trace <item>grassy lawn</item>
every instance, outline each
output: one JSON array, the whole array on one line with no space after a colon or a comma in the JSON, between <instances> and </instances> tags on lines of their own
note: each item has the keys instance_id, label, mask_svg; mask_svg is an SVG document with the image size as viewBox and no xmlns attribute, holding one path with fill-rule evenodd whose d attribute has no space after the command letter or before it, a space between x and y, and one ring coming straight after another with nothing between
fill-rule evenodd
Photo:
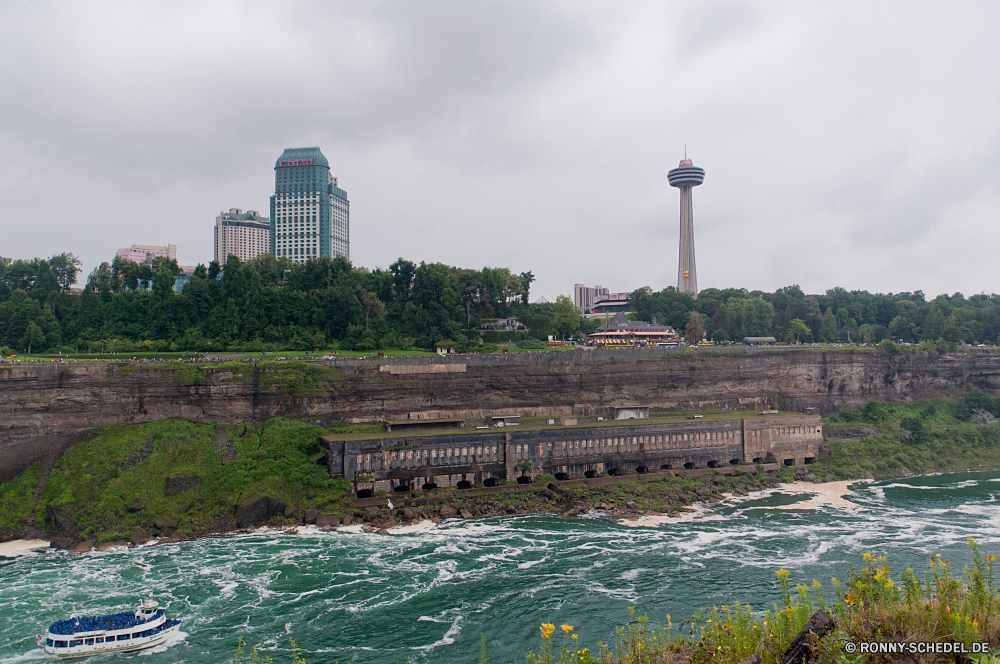
<instances>
[{"instance_id":1,"label":"grassy lawn","mask_svg":"<svg viewBox=\"0 0 1000 664\"><path fill-rule=\"evenodd\" d=\"M151 360L186 360L190 359L211 360L223 355L227 360L229 355L234 359L246 359L253 358L271 360L278 358L295 359L314 359L328 356L349 358L358 357L372 357L377 355L377 351L280 351L278 352L215 352L211 353L179 352L151 352L109 353L51 354L14 355L4 358L9 361L32 362L49 362L53 360L78 361L109 361L120 362L134 359ZM383 352L386 357L418 357L435 356L433 352L421 350L388 350Z\"/></svg>"}]
</instances>

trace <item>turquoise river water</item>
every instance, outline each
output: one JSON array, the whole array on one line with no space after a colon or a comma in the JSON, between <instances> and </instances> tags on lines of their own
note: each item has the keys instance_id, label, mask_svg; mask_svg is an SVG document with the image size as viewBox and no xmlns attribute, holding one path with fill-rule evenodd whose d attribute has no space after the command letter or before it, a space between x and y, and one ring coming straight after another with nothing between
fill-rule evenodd
<instances>
[{"instance_id":1,"label":"turquoise river water","mask_svg":"<svg viewBox=\"0 0 1000 664\"><path fill-rule=\"evenodd\" d=\"M851 508L835 502L817 507L810 497L778 490L711 506L711 515L667 524L627 527L601 516L567 519L551 516L509 517L475 521L453 521L411 534L393 536L318 531L293 535L268 531L192 542L79 555L43 550L0 561L0 663L46 658L33 641L52 622L78 610L92 615L122 610L150 593L182 621L182 633L168 645L138 654L108 655L88 660L135 659L143 664L230 662L240 636L281 662L287 661L288 637L296 639L310 664L337 662L393 663L478 662L480 635L485 635L492 662L523 662L527 650L538 647L539 623L573 624L580 648L614 640L614 625L628 622L628 606L656 621L689 617L696 609L740 601L765 609L778 598L775 571L787 567L792 583L819 579L829 592L831 576L844 577L849 563L859 564L863 551L886 554L895 574L909 566L921 573L929 556L940 552L960 568L971 558L963 539L973 535L988 553L1000 553L1000 471L925 476L852 486Z\"/></svg>"}]
</instances>

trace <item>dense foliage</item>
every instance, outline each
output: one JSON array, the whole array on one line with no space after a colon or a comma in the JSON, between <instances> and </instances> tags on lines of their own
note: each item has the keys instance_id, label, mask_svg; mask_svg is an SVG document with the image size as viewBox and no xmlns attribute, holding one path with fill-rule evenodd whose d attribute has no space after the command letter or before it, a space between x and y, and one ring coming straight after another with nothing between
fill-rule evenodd
<instances>
[{"instance_id":1,"label":"dense foliage","mask_svg":"<svg viewBox=\"0 0 1000 664\"><path fill-rule=\"evenodd\" d=\"M110 540L123 539L136 527L148 528L156 518L170 523L169 529L179 535L234 528L236 510L264 496L271 496L300 511L347 496L349 486L342 480L331 479L325 464L325 455L319 444L320 427L279 417L257 426L241 424L198 424L172 419L134 426L112 426L92 431L91 436L72 447L55 464L40 493L35 511L36 524L53 530L52 510L60 511L72 524L72 530L79 539ZM42 467L37 463L9 482L0 486L0 496L14 508L0 515L0 533L16 530L30 510L31 495L42 478ZM168 491L168 479L182 477L190 484L177 492Z\"/></svg>"},{"instance_id":2,"label":"dense foliage","mask_svg":"<svg viewBox=\"0 0 1000 664\"><path fill-rule=\"evenodd\" d=\"M929 302L922 291L880 294L834 288L821 295L807 295L797 286L789 286L770 293L740 289L704 289L696 299L671 287L655 293L648 287L636 290L631 295L631 308L637 317L650 322L653 317L680 330L691 324L691 311L703 317L705 333L712 340L741 339L746 336L772 336L783 342L823 343L854 342L876 343L891 337L901 341L997 342L1000 331L1000 296L980 294L966 298L960 293L940 295Z\"/></svg>"},{"instance_id":3,"label":"dense foliage","mask_svg":"<svg viewBox=\"0 0 1000 664\"><path fill-rule=\"evenodd\" d=\"M532 272L516 274L505 268L468 269L399 259L386 269L357 268L342 258L322 258L298 265L266 254L244 263L231 255L225 265L199 265L180 293L174 290L178 265L163 258L142 265L118 258L91 271L82 292L69 292L78 279L79 261L70 253L46 259L16 260L0 257L0 349L134 351L305 350L335 345L346 350L430 348L443 341L453 343L461 353L473 349L479 335L473 329L483 321L514 316L527 326L531 333L492 332L488 343L591 333L601 322L582 318L569 298L561 295L554 304L528 304ZM981 294L966 298L960 293L927 301L922 292L879 294L834 288L821 295L807 295L796 285L768 293L738 289L704 289L696 299L671 287L656 293L646 286L631 293L632 317L665 323L692 337L739 341L745 336L775 336L779 341L876 343L891 337L900 341L995 342L1000 334L1000 296Z\"/></svg>"},{"instance_id":4,"label":"dense foliage","mask_svg":"<svg viewBox=\"0 0 1000 664\"><path fill-rule=\"evenodd\" d=\"M77 349L120 351L145 350L306 350L335 344L347 350L428 348L447 340L468 351L477 335L471 331L483 320L517 315L537 339L549 334L570 334L588 325L566 297L553 304L531 305L526 301L534 276L529 272L515 274L506 268L464 269L397 259L387 270L354 267L343 258L322 258L298 265L266 254L245 263L231 255L225 265L199 265L180 293L174 290L177 262L161 259L142 266L119 258L98 267L90 274L82 293L67 292L77 278L75 258L67 254L44 260L0 260L0 344L16 350Z\"/></svg>"}]
</instances>

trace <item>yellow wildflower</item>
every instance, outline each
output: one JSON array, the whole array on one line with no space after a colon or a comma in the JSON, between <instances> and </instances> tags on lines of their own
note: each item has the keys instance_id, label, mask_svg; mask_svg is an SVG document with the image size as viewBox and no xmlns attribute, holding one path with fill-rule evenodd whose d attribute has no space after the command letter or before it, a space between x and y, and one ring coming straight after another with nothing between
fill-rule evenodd
<instances>
[{"instance_id":1,"label":"yellow wildflower","mask_svg":"<svg viewBox=\"0 0 1000 664\"><path fill-rule=\"evenodd\" d=\"M784 580L788 578L789 574L789 571L784 569L780 569L776 572L776 576L780 579Z\"/></svg>"},{"instance_id":2,"label":"yellow wildflower","mask_svg":"<svg viewBox=\"0 0 1000 664\"><path fill-rule=\"evenodd\" d=\"M873 557L871 553L864 553L862 558L866 561L871 561Z\"/></svg>"},{"instance_id":3,"label":"yellow wildflower","mask_svg":"<svg viewBox=\"0 0 1000 664\"><path fill-rule=\"evenodd\" d=\"M571 638L574 639L578 638L577 637L577 634L573 634Z\"/></svg>"},{"instance_id":4,"label":"yellow wildflower","mask_svg":"<svg viewBox=\"0 0 1000 664\"><path fill-rule=\"evenodd\" d=\"M561 629L567 634L573 631L573 627L565 624L564 623L561 627Z\"/></svg>"},{"instance_id":5,"label":"yellow wildflower","mask_svg":"<svg viewBox=\"0 0 1000 664\"><path fill-rule=\"evenodd\" d=\"M989 563L991 563L997 557L994 555L988 555L990 556L985 556L984 560Z\"/></svg>"},{"instance_id":6,"label":"yellow wildflower","mask_svg":"<svg viewBox=\"0 0 1000 664\"><path fill-rule=\"evenodd\" d=\"M554 624L549 624L543 623L540 627L542 634L542 638L546 639L550 637L555 628Z\"/></svg>"}]
</instances>

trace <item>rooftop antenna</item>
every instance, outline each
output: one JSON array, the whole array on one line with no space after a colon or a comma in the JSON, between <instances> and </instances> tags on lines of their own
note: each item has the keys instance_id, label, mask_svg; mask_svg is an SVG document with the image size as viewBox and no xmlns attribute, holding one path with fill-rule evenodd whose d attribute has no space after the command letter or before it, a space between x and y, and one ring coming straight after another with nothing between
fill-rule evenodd
<instances>
[{"instance_id":1,"label":"rooftop antenna","mask_svg":"<svg viewBox=\"0 0 1000 664\"><path fill-rule=\"evenodd\" d=\"M684 150L684 157L685 161L687 158L686 149L686 145L685 143Z\"/></svg>"}]
</instances>

